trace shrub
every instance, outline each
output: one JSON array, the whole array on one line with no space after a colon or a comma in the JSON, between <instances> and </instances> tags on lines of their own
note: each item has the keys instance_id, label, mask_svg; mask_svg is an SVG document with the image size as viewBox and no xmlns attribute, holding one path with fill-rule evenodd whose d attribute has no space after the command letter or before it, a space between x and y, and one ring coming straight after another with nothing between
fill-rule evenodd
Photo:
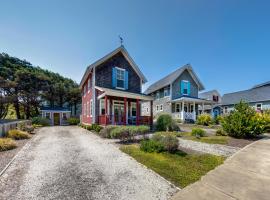
<instances>
[{"instance_id":1,"label":"shrub","mask_svg":"<svg viewBox=\"0 0 270 200\"><path fill-rule=\"evenodd\" d=\"M196 123L199 125L209 126L212 122L212 117L208 114L202 114L198 116Z\"/></svg>"},{"instance_id":2,"label":"shrub","mask_svg":"<svg viewBox=\"0 0 270 200\"><path fill-rule=\"evenodd\" d=\"M222 128L218 128L220 129L216 130L216 136L227 136L228 135Z\"/></svg>"},{"instance_id":3,"label":"shrub","mask_svg":"<svg viewBox=\"0 0 270 200\"><path fill-rule=\"evenodd\" d=\"M96 124L92 124L92 125L91 129L98 133L102 130L102 127L100 125Z\"/></svg>"},{"instance_id":4,"label":"shrub","mask_svg":"<svg viewBox=\"0 0 270 200\"><path fill-rule=\"evenodd\" d=\"M178 149L178 144L179 142L176 136L174 135L168 134L158 133L154 135L151 140L156 141L154 142L159 142L164 146L164 150L165 150L171 153L174 152Z\"/></svg>"},{"instance_id":5,"label":"shrub","mask_svg":"<svg viewBox=\"0 0 270 200\"><path fill-rule=\"evenodd\" d=\"M26 132L15 129L11 130L9 130L7 136L7 137L17 140L26 139L30 138L30 135Z\"/></svg>"},{"instance_id":6,"label":"shrub","mask_svg":"<svg viewBox=\"0 0 270 200\"><path fill-rule=\"evenodd\" d=\"M106 138L111 138L110 134L113 129L117 128L117 126L110 125L108 126L107 126L100 131L99 133L101 137Z\"/></svg>"},{"instance_id":7,"label":"shrub","mask_svg":"<svg viewBox=\"0 0 270 200\"><path fill-rule=\"evenodd\" d=\"M9 138L0 138L0 151L4 151L9 150L16 148L16 144L15 141Z\"/></svg>"},{"instance_id":8,"label":"shrub","mask_svg":"<svg viewBox=\"0 0 270 200\"><path fill-rule=\"evenodd\" d=\"M238 138L247 138L254 137L261 134L265 132L269 127L270 118L268 114L262 114L258 113L246 103L243 101L239 102L241 103L235 105L234 109L228 116L224 117L224 119L222 122L222 126L223 128L230 136Z\"/></svg>"},{"instance_id":9,"label":"shrub","mask_svg":"<svg viewBox=\"0 0 270 200\"><path fill-rule=\"evenodd\" d=\"M193 136L200 137L204 137L206 134L205 130L204 130L200 128L193 128L191 133Z\"/></svg>"},{"instance_id":10,"label":"shrub","mask_svg":"<svg viewBox=\"0 0 270 200\"><path fill-rule=\"evenodd\" d=\"M32 119L32 124L45 126L49 126L50 124L50 120L45 118L39 117L35 117L33 118Z\"/></svg>"},{"instance_id":11,"label":"shrub","mask_svg":"<svg viewBox=\"0 0 270 200\"><path fill-rule=\"evenodd\" d=\"M35 133L34 132L34 127L30 125L26 125L25 123L19 123L18 125L18 129L22 131L25 131L31 134Z\"/></svg>"},{"instance_id":12,"label":"shrub","mask_svg":"<svg viewBox=\"0 0 270 200\"><path fill-rule=\"evenodd\" d=\"M213 118L213 124L214 124L218 125L222 123L223 119L223 117L219 115L220 116L215 116L217 117Z\"/></svg>"},{"instance_id":13,"label":"shrub","mask_svg":"<svg viewBox=\"0 0 270 200\"><path fill-rule=\"evenodd\" d=\"M67 119L67 121L69 124L70 125L78 125L80 123L80 119L75 117L71 117Z\"/></svg>"},{"instance_id":14,"label":"shrub","mask_svg":"<svg viewBox=\"0 0 270 200\"><path fill-rule=\"evenodd\" d=\"M117 138L123 140L121 141L128 140L133 140L134 138L134 136L144 134L150 131L149 127L147 126L117 126L117 127L111 130L110 135L111 138Z\"/></svg>"},{"instance_id":15,"label":"shrub","mask_svg":"<svg viewBox=\"0 0 270 200\"><path fill-rule=\"evenodd\" d=\"M171 115L167 114L163 114L158 117L156 127L157 131L176 131L180 130L176 122L172 119Z\"/></svg>"},{"instance_id":16,"label":"shrub","mask_svg":"<svg viewBox=\"0 0 270 200\"><path fill-rule=\"evenodd\" d=\"M157 152L158 153L164 151L164 147L162 143L158 141L152 140L145 140L141 141L140 145L140 149L143 151L151 153L153 152Z\"/></svg>"}]
</instances>

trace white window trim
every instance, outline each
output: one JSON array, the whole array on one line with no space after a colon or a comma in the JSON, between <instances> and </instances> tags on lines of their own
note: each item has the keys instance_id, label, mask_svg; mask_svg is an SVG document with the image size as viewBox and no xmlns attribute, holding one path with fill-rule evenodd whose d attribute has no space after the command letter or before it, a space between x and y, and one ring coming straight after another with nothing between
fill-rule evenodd
<instances>
[{"instance_id":1,"label":"white window trim","mask_svg":"<svg viewBox=\"0 0 270 200\"><path fill-rule=\"evenodd\" d=\"M183 95L188 95L188 87L187 89L187 93L184 93L184 89L186 88L183 88ZM188 83L191 81L183 80L182 79L183 82ZM188 85L187 84L187 86L188 86Z\"/></svg>"},{"instance_id":2,"label":"white window trim","mask_svg":"<svg viewBox=\"0 0 270 200\"><path fill-rule=\"evenodd\" d=\"M102 112L101 103L104 102L104 109L105 107L105 99L100 99L99 106L99 115L102 115L102 113L101 110ZM108 113L106 114L110 114L110 102L111 101L107 100L107 111Z\"/></svg>"},{"instance_id":3,"label":"white window trim","mask_svg":"<svg viewBox=\"0 0 270 200\"><path fill-rule=\"evenodd\" d=\"M156 111L159 111L159 105L156 105Z\"/></svg>"},{"instance_id":4,"label":"white window trim","mask_svg":"<svg viewBox=\"0 0 270 200\"><path fill-rule=\"evenodd\" d=\"M159 105L160 109L160 111L163 111L163 105Z\"/></svg>"},{"instance_id":5,"label":"white window trim","mask_svg":"<svg viewBox=\"0 0 270 200\"><path fill-rule=\"evenodd\" d=\"M175 112L177 113L181 112L181 104L180 103L176 103L175 106ZM179 105L179 112L177 112L177 105Z\"/></svg>"},{"instance_id":6,"label":"white window trim","mask_svg":"<svg viewBox=\"0 0 270 200\"><path fill-rule=\"evenodd\" d=\"M131 102L130 107L130 116L132 116L132 108L134 107L136 110L136 116L137 114L137 106L136 102ZM133 117L134 117L134 116L133 115Z\"/></svg>"},{"instance_id":7,"label":"white window trim","mask_svg":"<svg viewBox=\"0 0 270 200\"><path fill-rule=\"evenodd\" d=\"M262 108L263 104L261 103L256 103L255 106L256 111L258 111L258 105L260 105L260 110L262 110Z\"/></svg>"},{"instance_id":8,"label":"white window trim","mask_svg":"<svg viewBox=\"0 0 270 200\"><path fill-rule=\"evenodd\" d=\"M127 70L122 68L116 67L115 66L116 70L116 88L118 89L125 90L125 87L122 88L123 87L117 87L117 79L118 81L117 76L117 70L124 71L124 80L123 78L124 86L125 86L125 71Z\"/></svg>"},{"instance_id":9,"label":"white window trim","mask_svg":"<svg viewBox=\"0 0 270 200\"><path fill-rule=\"evenodd\" d=\"M89 111L90 113L89 112L91 118L93 114L93 100L91 98L90 103L90 107Z\"/></svg>"}]
</instances>

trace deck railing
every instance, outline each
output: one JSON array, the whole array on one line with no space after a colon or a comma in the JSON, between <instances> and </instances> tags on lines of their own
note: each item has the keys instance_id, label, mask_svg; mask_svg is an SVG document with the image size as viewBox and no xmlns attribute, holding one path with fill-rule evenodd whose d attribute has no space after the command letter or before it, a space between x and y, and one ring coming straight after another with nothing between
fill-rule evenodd
<instances>
[{"instance_id":1,"label":"deck railing","mask_svg":"<svg viewBox=\"0 0 270 200\"><path fill-rule=\"evenodd\" d=\"M128 116L127 119L126 124L124 120L125 120L123 115L99 115L98 118L98 123L101 125L136 125L151 125L151 117L149 116L139 116L138 121L136 117L137 116Z\"/></svg>"}]
</instances>

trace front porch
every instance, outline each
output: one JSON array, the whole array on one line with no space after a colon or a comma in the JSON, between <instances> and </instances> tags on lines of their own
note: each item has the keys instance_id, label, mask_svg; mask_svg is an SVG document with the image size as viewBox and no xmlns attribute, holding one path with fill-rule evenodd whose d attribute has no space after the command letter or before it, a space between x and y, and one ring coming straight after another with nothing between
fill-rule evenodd
<instances>
[{"instance_id":1,"label":"front porch","mask_svg":"<svg viewBox=\"0 0 270 200\"><path fill-rule=\"evenodd\" d=\"M97 113L97 123L104 126L109 125L147 125L152 126L153 122L153 115L152 106L150 110L151 116L141 116L141 103L145 101L150 101L151 106L152 104L152 97L146 95L138 94L122 91L110 89L106 88L96 87L97 90L102 93L97 97L97 104L96 109L98 106Z\"/></svg>"},{"instance_id":2,"label":"front porch","mask_svg":"<svg viewBox=\"0 0 270 200\"><path fill-rule=\"evenodd\" d=\"M203 108L201 113L199 111L199 107L200 107L204 108L205 105L209 105L212 106L212 101L207 100L198 98L186 97L182 97L178 99L176 99L171 101L172 111L172 116L174 119L178 119L184 122L195 122L198 116L203 113L204 109Z\"/></svg>"}]
</instances>

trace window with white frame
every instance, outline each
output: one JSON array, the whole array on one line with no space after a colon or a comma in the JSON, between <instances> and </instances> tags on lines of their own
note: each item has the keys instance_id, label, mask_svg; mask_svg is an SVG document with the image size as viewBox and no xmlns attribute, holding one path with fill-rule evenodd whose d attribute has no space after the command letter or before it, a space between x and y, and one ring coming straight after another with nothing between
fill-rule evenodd
<instances>
[{"instance_id":1,"label":"window with white frame","mask_svg":"<svg viewBox=\"0 0 270 200\"><path fill-rule=\"evenodd\" d=\"M50 119L50 113L48 112L45 113L45 118L48 119Z\"/></svg>"},{"instance_id":2,"label":"window with white frame","mask_svg":"<svg viewBox=\"0 0 270 200\"><path fill-rule=\"evenodd\" d=\"M262 103L257 103L256 105L256 109L257 111L261 111L262 109Z\"/></svg>"},{"instance_id":3,"label":"window with white frame","mask_svg":"<svg viewBox=\"0 0 270 200\"><path fill-rule=\"evenodd\" d=\"M136 104L137 103L131 103L131 116L136 116L137 111Z\"/></svg>"},{"instance_id":4,"label":"window with white frame","mask_svg":"<svg viewBox=\"0 0 270 200\"><path fill-rule=\"evenodd\" d=\"M176 104L176 112L180 112L180 104Z\"/></svg>"},{"instance_id":5,"label":"window with white frame","mask_svg":"<svg viewBox=\"0 0 270 200\"><path fill-rule=\"evenodd\" d=\"M164 96L169 96L170 94L170 89L171 88L167 87L165 88L164 89Z\"/></svg>"},{"instance_id":6,"label":"window with white frame","mask_svg":"<svg viewBox=\"0 0 270 200\"><path fill-rule=\"evenodd\" d=\"M157 91L155 95L155 99L159 99L160 97L159 91Z\"/></svg>"},{"instance_id":7,"label":"window with white frame","mask_svg":"<svg viewBox=\"0 0 270 200\"><path fill-rule=\"evenodd\" d=\"M124 88L125 74L125 69L117 68L116 69L116 87L119 88Z\"/></svg>"},{"instance_id":8,"label":"window with white frame","mask_svg":"<svg viewBox=\"0 0 270 200\"><path fill-rule=\"evenodd\" d=\"M183 95L188 95L188 87L189 81L183 81L182 85L183 83Z\"/></svg>"},{"instance_id":9,"label":"window with white frame","mask_svg":"<svg viewBox=\"0 0 270 200\"><path fill-rule=\"evenodd\" d=\"M106 100L102 99L100 101L100 115L105 115L105 101Z\"/></svg>"},{"instance_id":10,"label":"window with white frame","mask_svg":"<svg viewBox=\"0 0 270 200\"><path fill-rule=\"evenodd\" d=\"M156 106L156 111L160 110L159 109L159 106L157 104Z\"/></svg>"},{"instance_id":11,"label":"window with white frame","mask_svg":"<svg viewBox=\"0 0 270 200\"><path fill-rule=\"evenodd\" d=\"M91 79L89 77L88 82L88 93L90 91L91 87Z\"/></svg>"},{"instance_id":12,"label":"window with white frame","mask_svg":"<svg viewBox=\"0 0 270 200\"><path fill-rule=\"evenodd\" d=\"M163 105L160 105L160 111L163 111Z\"/></svg>"},{"instance_id":13,"label":"window with white frame","mask_svg":"<svg viewBox=\"0 0 270 200\"><path fill-rule=\"evenodd\" d=\"M90 112L88 112L89 110L89 100L87 103L87 109L86 107L87 113L87 115L88 117Z\"/></svg>"},{"instance_id":14,"label":"window with white frame","mask_svg":"<svg viewBox=\"0 0 270 200\"><path fill-rule=\"evenodd\" d=\"M90 104L90 115L92 118L93 110L93 103L91 99Z\"/></svg>"}]
</instances>

